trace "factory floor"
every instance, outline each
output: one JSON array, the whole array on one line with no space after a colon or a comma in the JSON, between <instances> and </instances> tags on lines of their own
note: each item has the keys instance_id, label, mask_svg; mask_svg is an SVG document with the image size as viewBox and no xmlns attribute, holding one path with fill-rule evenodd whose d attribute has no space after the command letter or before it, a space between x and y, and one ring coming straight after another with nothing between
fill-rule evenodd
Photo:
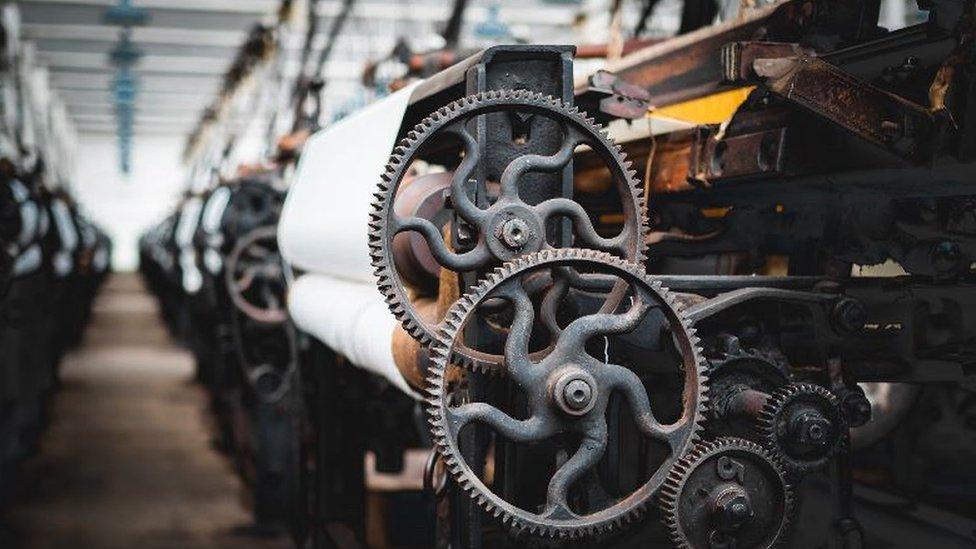
<instances>
[{"instance_id":1,"label":"factory floor","mask_svg":"<svg viewBox=\"0 0 976 549\"><path fill-rule=\"evenodd\" d=\"M13 502L0 519L0 546L7 548L174 548L276 548L289 546L285 539L257 539L246 535L249 518L243 488L227 460L212 449L212 430L204 392L192 382L192 363L189 354L171 343L157 314L155 302L136 276L121 274L110 279L99 296L83 345L69 354L62 365L63 386L50 403L50 422L41 440L38 454L27 462Z\"/></svg>"}]
</instances>

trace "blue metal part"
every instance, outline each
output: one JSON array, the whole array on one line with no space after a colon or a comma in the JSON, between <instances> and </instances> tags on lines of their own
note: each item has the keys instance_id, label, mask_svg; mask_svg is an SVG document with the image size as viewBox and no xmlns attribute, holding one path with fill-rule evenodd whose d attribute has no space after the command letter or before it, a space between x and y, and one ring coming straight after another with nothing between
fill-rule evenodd
<instances>
[{"instance_id":1,"label":"blue metal part","mask_svg":"<svg viewBox=\"0 0 976 549\"><path fill-rule=\"evenodd\" d=\"M149 12L144 8L137 7L132 5L130 0L119 0L118 5L107 8L102 16L106 24L125 27L129 27L145 25L149 20Z\"/></svg>"},{"instance_id":2,"label":"blue metal part","mask_svg":"<svg viewBox=\"0 0 976 549\"><path fill-rule=\"evenodd\" d=\"M511 32L507 24L500 20L500 9L498 3L493 3L487 7L487 15L486 20L476 26L475 33L477 37L484 40L499 41L511 36Z\"/></svg>"},{"instance_id":3,"label":"blue metal part","mask_svg":"<svg viewBox=\"0 0 976 549\"><path fill-rule=\"evenodd\" d=\"M109 62L117 68L115 77L113 81L112 98L115 108L119 153L120 170L125 174L131 173L131 163L132 141L134 132L135 102L138 91L138 80L132 69L143 54L132 41L132 27L146 24L149 20L149 13L146 9L133 6L130 0L119 0L118 4L105 10L103 18L106 23L121 26L118 43L109 53Z\"/></svg>"}]
</instances>

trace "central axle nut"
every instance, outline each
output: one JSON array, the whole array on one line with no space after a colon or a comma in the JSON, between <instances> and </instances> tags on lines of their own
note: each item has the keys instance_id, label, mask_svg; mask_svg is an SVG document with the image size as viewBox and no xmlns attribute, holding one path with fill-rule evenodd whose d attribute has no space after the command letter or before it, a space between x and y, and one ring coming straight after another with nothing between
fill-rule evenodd
<instances>
[{"instance_id":1,"label":"central axle nut","mask_svg":"<svg viewBox=\"0 0 976 549\"><path fill-rule=\"evenodd\" d=\"M529 241L530 237L528 224L524 221L516 217L505 222L502 226L502 239L509 248L516 249L520 249Z\"/></svg>"},{"instance_id":2,"label":"central axle nut","mask_svg":"<svg viewBox=\"0 0 976 549\"><path fill-rule=\"evenodd\" d=\"M791 431L799 444L811 447L820 447L825 446L830 443L834 428L830 420L817 413L808 412L801 414L794 418Z\"/></svg>"},{"instance_id":3,"label":"central axle nut","mask_svg":"<svg viewBox=\"0 0 976 549\"><path fill-rule=\"evenodd\" d=\"M581 379L574 379L565 386L563 393L563 399L569 407L575 410L581 410L586 408L592 400L592 389L588 383Z\"/></svg>"},{"instance_id":4,"label":"central axle nut","mask_svg":"<svg viewBox=\"0 0 976 549\"><path fill-rule=\"evenodd\" d=\"M727 486L715 495L712 502L714 524L722 533L734 533L755 516L748 494L739 486Z\"/></svg>"},{"instance_id":5,"label":"central axle nut","mask_svg":"<svg viewBox=\"0 0 976 549\"><path fill-rule=\"evenodd\" d=\"M595 379L588 373L580 369L574 368L558 376L552 387L552 396L558 408L568 415L582 416L591 410L597 401L597 387Z\"/></svg>"}]
</instances>

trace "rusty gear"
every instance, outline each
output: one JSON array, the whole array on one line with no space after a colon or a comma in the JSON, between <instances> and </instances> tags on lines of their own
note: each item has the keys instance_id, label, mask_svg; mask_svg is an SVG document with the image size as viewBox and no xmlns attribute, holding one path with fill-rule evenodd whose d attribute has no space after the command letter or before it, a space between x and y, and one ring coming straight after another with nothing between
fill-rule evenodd
<instances>
[{"instance_id":1,"label":"rusty gear","mask_svg":"<svg viewBox=\"0 0 976 549\"><path fill-rule=\"evenodd\" d=\"M519 256L551 247L545 236L546 221L557 216L572 219L576 235L574 246L606 250L640 264L646 249L647 218L640 184L621 150L594 121L574 107L568 107L555 98L522 90L487 91L465 97L435 111L414 128L394 150L375 195L369 222L369 246L378 284L392 311L410 335L427 346L435 338L435 321L425 319L414 307L394 260L393 241L396 234L414 232L423 235L433 256L442 267L457 272L483 271ZM468 196L465 185L478 164L479 144L464 127L472 118L505 110L537 114L559 123L564 139L561 149L552 156L529 154L518 157L510 163L501 177L498 200L482 209ZM465 151L464 159L455 171L451 184L451 203L459 219L473 232L474 249L457 254L444 242L441 230L433 223L421 217L398 218L394 210L397 193L413 161L424 146L436 136L450 134L461 140ZM552 172L564 168L572 158L573 150L580 144L587 144L601 157L613 176L625 218L623 229L617 237L603 238L596 233L589 218L578 203L568 198L554 198L535 205L523 202L518 195L518 180L522 174L532 172ZM499 360L498 356L480 356L477 360L490 363ZM460 347L454 350L460 360L470 359Z\"/></svg>"},{"instance_id":2,"label":"rusty gear","mask_svg":"<svg viewBox=\"0 0 976 549\"><path fill-rule=\"evenodd\" d=\"M603 252L575 249L557 249L524 256L498 268L455 304L443 321L441 335L431 348L433 363L427 375L426 409L436 446L455 481L486 512L514 530L548 538L574 538L596 535L619 528L641 515L674 464L697 442L706 403L704 364L693 328L675 303L672 295L637 265ZM553 472L544 502L538 511L523 509L488 488L460 450L458 436L464 426L478 422L514 444L538 443L558 435L569 458ZM456 390L461 380L447 373L453 346L463 337L465 325L478 318L479 307L505 300L516 310L505 346L504 373L524 392L528 419L518 420L487 402L461 402ZM535 307L525 287L540 270L588 269L617 277L632 289L629 306L619 302L622 310L575 316L565 327L555 326L554 342L545 356L537 362L529 352ZM590 356L584 347L591 338L629 333L641 327L645 330L671 329L666 341L673 342L678 355L673 373L683 376L683 397L675 421L669 425L660 424L652 410L644 382L633 371ZM649 478L622 498L610 497L593 471L604 455L608 442L606 413L610 393L620 391L625 397L634 421L634 433L670 451ZM570 502L571 488L588 481L584 505ZM653 319L646 313L655 310Z\"/></svg>"},{"instance_id":3,"label":"rusty gear","mask_svg":"<svg viewBox=\"0 0 976 549\"><path fill-rule=\"evenodd\" d=\"M661 491L660 504L664 522L675 546L681 549L713 549L717 547L772 548L782 546L788 537L794 514L794 497L783 467L770 452L753 442L737 438L720 438L713 441L699 444L679 461L671 470Z\"/></svg>"},{"instance_id":4,"label":"rusty gear","mask_svg":"<svg viewBox=\"0 0 976 549\"><path fill-rule=\"evenodd\" d=\"M770 393L788 384L789 380L785 365L774 353L753 349L741 349L735 340L721 352L708 359L709 366L708 373L710 387L710 407L707 428L709 435L713 437L732 436L755 439L755 428L753 418L739 417L726 413L730 400L736 393L744 388Z\"/></svg>"},{"instance_id":5,"label":"rusty gear","mask_svg":"<svg viewBox=\"0 0 976 549\"><path fill-rule=\"evenodd\" d=\"M775 453L792 474L805 474L824 468L842 444L847 425L837 397L828 390L818 385L807 383L798 383L783 387L771 394L756 420L756 425L762 444Z\"/></svg>"}]
</instances>

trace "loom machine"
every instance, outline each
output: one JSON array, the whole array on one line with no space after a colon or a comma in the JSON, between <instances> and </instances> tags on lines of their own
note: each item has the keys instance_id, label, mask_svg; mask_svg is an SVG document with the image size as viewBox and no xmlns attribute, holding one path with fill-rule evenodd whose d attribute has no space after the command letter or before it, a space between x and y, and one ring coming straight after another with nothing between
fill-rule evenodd
<instances>
[{"instance_id":1,"label":"loom machine","mask_svg":"<svg viewBox=\"0 0 976 549\"><path fill-rule=\"evenodd\" d=\"M306 145L281 213L276 239L289 274L287 306L292 323L320 347L313 374L320 379L323 434L333 446L320 455L317 520L364 536L364 469L402 471L408 451L431 449L421 478L432 500L433 543L440 547L609 546L742 547L972 547L975 508L961 487L972 486L972 376L976 360L976 83L973 2L920 0L928 20L894 32L878 27L878 1L790 0L748 6L738 18L637 49L596 73L574 77L573 46L498 46L481 51L314 134ZM386 386L385 392L358 392L363 375ZM385 405L386 415L362 411Z\"/></svg>"}]
</instances>

